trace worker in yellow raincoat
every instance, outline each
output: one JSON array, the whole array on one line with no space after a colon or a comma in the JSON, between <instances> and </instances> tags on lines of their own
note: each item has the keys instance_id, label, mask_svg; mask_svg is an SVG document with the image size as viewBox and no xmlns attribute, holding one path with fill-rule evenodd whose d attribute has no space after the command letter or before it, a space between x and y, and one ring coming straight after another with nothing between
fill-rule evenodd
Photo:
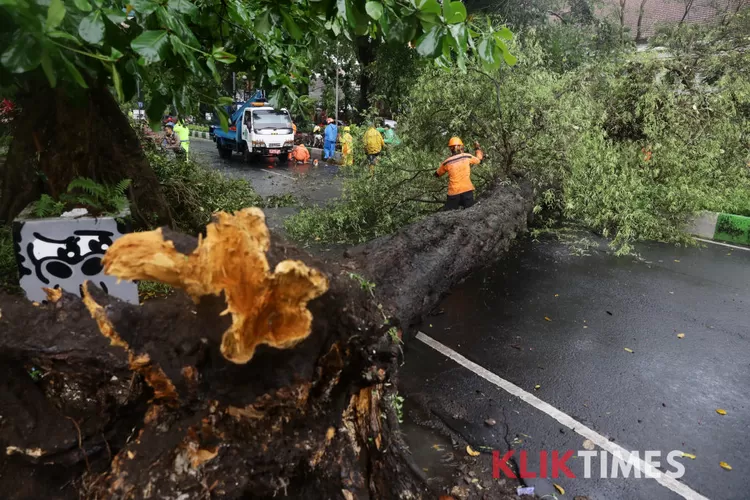
<instances>
[{"instance_id":1,"label":"worker in yellow raincoat","mask_svg":"<svg viewBox=\"0 0 750 500\"><path fill-rule=\"evenodd\" d=\"M344 134L341 136L340 141L342 145L343 165L346 166L352 166L354 157L353 144L353 138L350 132L350 127L345 125L344 129Z\"/></svg>"}]
</instances>

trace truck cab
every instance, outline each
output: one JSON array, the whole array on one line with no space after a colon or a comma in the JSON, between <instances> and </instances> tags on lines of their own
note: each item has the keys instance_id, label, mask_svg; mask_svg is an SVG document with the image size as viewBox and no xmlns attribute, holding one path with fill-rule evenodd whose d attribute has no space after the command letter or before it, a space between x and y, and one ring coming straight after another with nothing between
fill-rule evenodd
<instances>
[{"instance_id":1,"label":"truck cab","mask_svg":"<svg viewBox=\"0 0 750 500\"><path fill-rule=\"evenodd\" d=\"M225 132L219 128L215 129L215 139L220 157L227 159L231 158L233 152L242 153L248 161L252 155L280 157L287 155L294 146L294 135L291 117L286 109L277 109L264 102L256 100L249 100L232 114L229 130Z\"/></svg>"},{"instance_id":2,"label":"truck cab","mask_svg":"<svg viewBox=\"0 0 750 500\"><path fill-rule=\"evenodd\" d=\"M246 143L250 153L266 156L279 156L288 154L294 146L294 137L292 121L289 112L285 109L275 109L269 106L250 106L243 111L243 133L242 138Z\"/></svg>"}]
</instances>

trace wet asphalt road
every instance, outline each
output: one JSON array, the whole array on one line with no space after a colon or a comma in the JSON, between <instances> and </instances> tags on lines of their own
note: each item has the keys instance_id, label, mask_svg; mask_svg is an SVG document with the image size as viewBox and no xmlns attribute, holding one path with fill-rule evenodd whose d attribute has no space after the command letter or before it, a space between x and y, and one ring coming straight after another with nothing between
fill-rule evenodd
<instances>
[{"instance_id":1,"label":"wet asphalt road","mask_svg":"<svg viewBox=\"0 0 750 500\"><path fill-rule=\"evenodd\" d=\"M191 157L229 177L243 178L249 181L259 195L265 198L290 193L303 205L322 205L328 200L340 196L342 184L337 176L338 167L320 162L319 167L315 168L310 165L293 165L285 161L277 163L265 159L252 163L246 163L238 153L229 161L220 159L214 142L205 139L191 138L190 151Z\"/></svg>"},{"instance_id":2,"label":"wet asphalt road","mask_svg":"<svg viewBox=\"0 0 750 500\"><path fill-rule=\"evenodd\" d=\"M568 247L558 242L521 243L514 256L498 266L477 273L453 291L421 328L426 334L501 377L517 385L629 451L661 450L663 458L672 449L694 454L696 459L680 458L687 471L681 481L700 494L711 499L750 499L750 346L747 309L750 298L750 252L711 245L705 248L678 248L654 243L640 247L643 260L611 256L604 247L585 257L571 255ZM539 450L582 450L584 438L533 407L488 382L414 338L408 344L399 387L406 399L404 409L411 420L439 420L472 444L503 450L511 448L529 451L529 470L538 470ZM675 499L681 497L651 479L598 479L599 459L593 461L594 479L583 479L583 459L576 457L567 462L578 478L553 480L567 490L565 498L583 494L592 499ZM537 487L537 494L553 493L551 480L528 480ZM488 417L499 422L492 428L483 423ZM730 472L719 467L722 460L734 468ZM725 417L716 413L717 407L727 410Z\"/></svg>"}]
</instances>

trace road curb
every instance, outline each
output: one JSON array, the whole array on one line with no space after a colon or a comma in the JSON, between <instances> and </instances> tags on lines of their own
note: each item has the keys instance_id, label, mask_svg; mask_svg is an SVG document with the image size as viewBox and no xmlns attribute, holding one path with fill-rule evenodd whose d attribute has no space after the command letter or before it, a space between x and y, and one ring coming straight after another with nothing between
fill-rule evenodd
<instances>
[{"instance_id":1,"label":"road curb","mask_svg":"<svg viewBox=\"0 0 750 500\"><path fill-rule=\"evenodd\" d=\"M191 130L190 132L190 136L192 137L206 139L210 139L209 133L208 132L200 131L195 131Z\"/></svg>"},{"instance_id":2,"label":"road curb","mask_svg":"<svg viewBox=\"0 0 750 500\"><path fill-rule=\"evenodd\" d=\"M731 214L704 211L697 215L694 219L690 221L686 229L691 235L706 239L750 246L750 217Z\"/></svg>"}]
</instances>

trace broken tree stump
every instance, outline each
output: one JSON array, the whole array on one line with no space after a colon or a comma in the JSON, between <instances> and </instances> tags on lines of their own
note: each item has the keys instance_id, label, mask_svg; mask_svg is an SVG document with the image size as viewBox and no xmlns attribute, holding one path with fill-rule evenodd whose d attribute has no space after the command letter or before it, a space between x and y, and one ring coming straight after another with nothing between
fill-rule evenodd
<instances>
[{"instance_id":1,"label":"broken tree stump","mask_svg":"<svg viewBox=\"0 0 750 500\"><path fill-rule=\"evenodd\" d=\"M351 250L342 263L323 263L294 247L269 235L258 209L246 209L233 216L220 213L200 240L162 229L118 239L105 260L108 271L120 277L158 279L186 290L166 299L148 301L141 306L123 303L88 284L83 298L53 290L47 302L36 307L16 297L0 296L0 355L8 374L0 389L0 401L11 403L0 421L0 440L6 452L0 471L0 485L13 466L38 468L69 467L71 483L62 484L64 492L91 498L235 498L286 495L298 498L434 498L419 469L412 464L398 431L398 419L393 405L399 350L388 330L415 323L447 290L479 266L491 263L505 252L515 235L525 230L531 206L529 192L514 185L499 185L469 211L435 214L396 233ZM377 284L377 302L349 273L358 272ZM40 482L38 491L51 491L43 472L27 480ZM26 374L31 365L38 368L43 378L34 382Z\"/></svg>"}]
</instances>

